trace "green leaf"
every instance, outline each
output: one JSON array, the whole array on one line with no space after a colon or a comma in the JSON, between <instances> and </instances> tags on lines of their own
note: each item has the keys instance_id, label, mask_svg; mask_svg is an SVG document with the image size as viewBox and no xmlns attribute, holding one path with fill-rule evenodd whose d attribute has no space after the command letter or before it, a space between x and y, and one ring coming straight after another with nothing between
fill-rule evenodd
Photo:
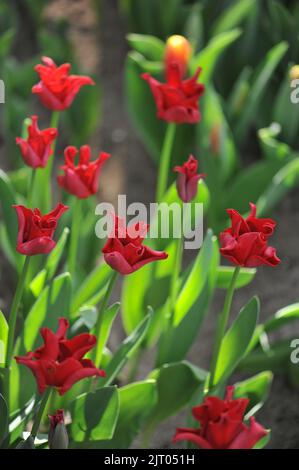
<instances>
[{"instance_id":1,"label":"green leaf","mask_svg":"<svg viewBox=\"0 0 299 470\"><path fill-rule=\"evenodd\" d=\"M257 207L259 215L267 214L271 209L273 209L281 199L299 183L299 158L296 158L283 167L278 172L273 178L271 183L267 189L264 194L262 194L257 202Z\"/></svg>"},{"instance_id":2,"label":"green leaf","mask_svg":"<svg viewBox=\"0 0 299 470\"><path fill-rule=\"evenodd\" d=\"M220 349L215 373L214 384L216 384L228 378L235 369L246 353L249 344L254 333L259 313L259 301L257 297L253 297L249 303L242 309L230 328L224 336Z\"/></svg>"},{"instance_id":3,"label":"green leaf","mask_svg":"<svg viewBox=\"0 0 299 470\"><path fill-rule=\"evenodd\" d=\"M134 34L132 33L127 36L127 39L130 46L133 49L144 56L146 59L154 61L162 61L163 59L165 47L165 43L156 37L148 35Z\"/></svg>"},{"instance_id":4,"label":"green leaf","mask_svg":"<svg viewBox=\"0 0 299 470\"><path fill-rule=\"evenodd\" d=\"M199 66L203 69L200 78L200 82L207 83L210 79L213 73L216 64L223 51L236 40L241 34L241 30L237 28L230 31L219 34L211 39L207 46L196 55L192 60L192 65L191 67L194 74L196 70Z\"/></svg>"},{"instance_id":5,"label":"green leaf","mask_svg":"<svg viewBox=\"0 0 299 470\"><path fill-rule=\"evenodd\" d=\"M7 255L10 260L15 260L15 263L17 263L16 249L16 244L18 229L17 217L15 211L12 207L12 205L17 203L16 196L13 189L8 177L1 169L0 172L0 196L2 212L2 216L4 221L4 228L9 245L10 254Z\"/></svg>"},{"instance_id":6,"label":"green leaf","mask_svg":"<svg viewBox=\"0 0 299 470\"><path fill-rule=\"evenodd\" d=\"M264 371L250 378L235 384L234 398L249 398L249 404L246 410L246 419L249 419L249 417L254 415L263 405L267 399L273 379L273 375L271 371Z\"/></svg>"},{"instance_id":7,"label":"green leaf","mask_svg":"<svg viewBox=\"0 0 299 470\"><path fill-rule=\"evenodd\" d=\"M299 302L294 304L290 305L279 310L275 314L275 315L264 323L263 328L264 331L269 332L276 330L281 327L286 325L289 323L299 319Z\"/></svg>"},{"instance_id":8,"label":"green leaf","mask_svg":"<svg viewBox=\"0 0 299 470\"><path fill-rule=\"evenodd\" d=\"M104 385L111 384L125 365L127 361L133 354L142 342L146 334L150 324L152 317L152 312L150 312L143 320L138 326L121 344L119 348L113 356L111 361L106 369L106 379L104 379Z\"/></svg>"},{"instance_id":9,"label":"green leaf","mask_svg":"<svg viewBox=\"0 0 299 470\"><path fill-rule=\"evenodd\" d=\"M152 378L144 381L135 383L119 388L118 393L119 393L120 407L119 415L115 431L112 439L101 443L100 442L98 448L113 449L120 449L129 448L137 435L148 416L157 402L157 395L156 382Z\"/></svg>"},{"instance_id":10,"label":"green leaf","mask_svg":"<svg viewBox=\"0 0 299 470\"><path fill-rule=\"evenodd\" d=\"M73 297L71 309L72 317L75 318L78 314L79 309L85 304L93 306L101 299L106 289L107 282L108 282L112 272L111 268L104 262L103 262L97 266L93 270L82 283L75 293Z\"/></svg>"},{"instance_id":11,"label":"green leaf","mask_svg":"<svg viewBox=\"0 0 299 470\"><path fill-rule=\"evenodd\" d=\"M281 127L278 123L273 123L269 127L258 130L258 136L264 156L270 160L285 160L293 156L293 153L291 149L286 143L282 142L277 139L281 131Z\"/></svg>"},{"instance_id":12,"label":"green leaf","mask_svg":"<svg viewBox=\"0 0 299 470\"><path fill-rule=\"evenodd\" d=\"M216 287L219 288L226 289L229 287L235 268L228 266L219 266L217 269L217 282ZM252 282L255 277L257 270L254 268L241 268L236 284L236 288L241 288L247 285Z\"/></svg>"},{"instance_id":13,"label":"green leaf","mask_svg":"<svg viewBox=\"0 0 299 470\"><path fill-rule=\"evenodd\" d=\"M117 389L116 387L105 387L91 393L80 395L73 403L71 407L72 414L71 433L73 441L75 441L71 447L81 447L77 443L84 441L96 441L110 439L112 439L118 418L119 408L119 399Z\"/></svg>"},{"instance_id":14,"label":"green leaf","mask_svg":"<svg viewBox=\"0 0 299 470\"><path fill-rule=\"evenodd\" d=\"M62 316L67 317L69 316L70 309L71 287L71 277L69 273L64 273L55 278L52 283L43 290L41 294L33 305L26 318L23 330L23 342L25 351L31 351L36 346L36 342L41 326L50 328L55 331L58 325L58 318Z\"/></svg>"},{"instance_id":15,"label":"green leaf","mask_svg":"<svg viewBox=\"0 0 299 470\"><path fill-rule=\"evenodd\" d=\"M258 347L251 352L250 354L243 358L241 362L238 367L238 370L243 371L247 373L256 373L262 370L270 370L273 372L285 372L290 360L291 349L290 346L292 339L286 339L284 340L278 341L272 344L268 350L264 350L260 347Z\"/></svg>"},{"instance_id":16,"label":"green leaf","mask_svg":"<svg viewBox=\"0 0 299 470\"><path fill-rule=\"evenodd\" d=\"M95 364L101 364L101 362L103 351L109 338L113 322L120 309L120 303L118 302L109 307L103 314L98 340L97 347L97 355L95 359Z\"/></svg>"},{"instance_id":17,"label":"green leaf","mask_svg":"<svg viewBox=\"0 0 299 470\"><path fill-rule=\"evenodd\" d=\"M213 36L231 30L242 23L251 12L254 7L256 3L256 0L238 0L229 7L224 9L224 11L217 19L212 29L213 33Z\"/></svg>"},{"instance_id":18,"label":"green leaf","mask_svg":"<svg viewBox=\"0 0 299 470\"><path fill-rule=\"evenodd\" d=\"M8 334L8 325L3 313L0 310L0 367L4 366L5 362L7 344Z\"/></svg>"},{"instance_id":19,"label":"green leaf","mask_svg":"<svg viewBox=\"0 0 299 470\"><path fill-rule=\"evenodd\" d=\"M253 449L262 449L269 443L271 436L271 430L267 430L267 435L265 436L261 439L254 445Z\"/></svg>"},{"instance_id":20,"label":"green leaf","mask_svg":"<svg viewBox=\"0 0 299 470\"><path fill-rule=\"evenodd\" d=\"M198 390L200 385L206 380L206 372L185 361L170 364L166 364L150 373L149 378L154 379L157 385L158 400L147 421L146 429L148 434L162 421L177 413L188 404L191 399Z\"/></svg>"},{"instance_id":21,"label":"green leaf","mask_svg":"<svg viewBox=\"0 0 299 470\"><path fill-rule=\"evenodd\" d=\"M268 85L276 68L285 54L289 46L288 43L283 41L272 48L267 54L253 83L245 106L242 113L239 117L238 122L235 128L235 135L238 139L239 143L243 141L249 129L250 124L254 122L256 114L259 108Z\"/></svg>"},{"instance_id":22,"label":"green leaf","mask_svg":"<svg viewBox=\"0 0 299 470\"><path fill-rule=\"evenodd\" d=\"M0 445L7 433L8 429L8 410L6 402L1 393L0 396Z\"/></svg>"}]
</instances>

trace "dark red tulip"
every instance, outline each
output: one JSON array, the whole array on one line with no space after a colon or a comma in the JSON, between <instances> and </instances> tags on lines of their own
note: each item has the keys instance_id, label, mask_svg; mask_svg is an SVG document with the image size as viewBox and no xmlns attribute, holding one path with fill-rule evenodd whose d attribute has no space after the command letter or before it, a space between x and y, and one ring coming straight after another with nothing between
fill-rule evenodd
<instances>
[{"instance_id":1,"label":"dark red tulip","mask_svg":"<svg viewBox=\"0 0 299 470\"><path fill-rule=\"evenodd\" d=\"M51 147L53 142L56 138L58 133L57 129L51 128L40 130L38 126L38 117L34 115L31 118L31 123L28 127L28 137L25 139L18 137L16 139L16 143L20 148L21 154L25 163L29 166L33 168L44 168L47 164L49 158L52 153Z\"/></svg>"},{"instance_id":2,"label":"dark red tulip","mask_svg":"<svg viewBox=\"0 0 299 470\"><path fill-rule=\"evenodd\" d=\"M167 253L153 250L142 243L150 226L142 222L126 227L125 222L121 219L115 216L113 233L111 234L102 250L106 262L115 270L124 275L130 274L136 271L145 265L152 262L165 259L168 257Z\"/></svg>"},{"instance_id":3,"label":"dark red tulip","mask_svg":"<svg viewBox=\"0 0 299 470\"><path fill-rule=\"evenodd\" d=\"M70 75L70 70L71 66L68 62L58 67L52 59L48 57L42 57L43 64L39 64L34 67L40 78L40 82L32 87L32 92L38 95L41 101L45 107L53 111L63 111L69 107L80 90L82 86L89 85L94 85L93 81L89 76Z\"/></svg>"},{"instance_id":4,"label":"dark red tulip","mask_svg":"<svg viewBox=\"0 0 299 470\"><path fill-rule=\"evenodd\" d=\"M60 167L64 171L64 175L60 175L57 177L58 183L63 188L69 193L83 199L95 194L98 190L100 172L106 160L110 158L110 154L103 152L101 152L95 161L90 161L91 155L91 150L88 145L80 146L78 164L75 163L75 158L78 153L78 149L74 146L70 146L66 148L64 153L65 157L65 165Z\"/></svg>"},{"instance_id":5,"label":"dark red tulip","mask_svg":"<svg viewBox=\"0 0 299 470\"><path fill-rule=\"evenodd\" d=\"M30 256L40 254L46 254L52 251L56 244L53 237L60 216L69 208L60 202L56 207L56 208L46 215L42 215L38 207L33 210L21 205L13 205L17 213L19 226L17 240L17 244L16 248L19 253Z\"/></svg>"},{"instance_id":6,"label":"dark red tulip","mask_svg":"<svg viewBox=\"0 0 299 470\"><path fill-rule=\"evenodd\" d=\"M65 394L75 383L85 378L95 376L104 377L106 373L102 370L97 368L90 359L83 359L84 355L96 345L96 337L87 333L83 333L76 336L69 340L65 337L69 326L68 320L60 317L58 331L55 333L48 328L43 328L39 331L44 341L44 345L32 352L28 352L25 356L16 356L16 360L19 364L23 364L31 370L37 382L38 389L41 394L45 391L47 387L55 387L61 395Z\"/></svg>"},{"instance_id":7,"label":"dark red tulip","mask_svg":"<svg viewBox=\"0 0 299 470\"><path fill-rule=\"evenodd\" d=\"M198 181L203 178L204 178L205 174L201 173L197 173L198 169L198 161L193 157L195 156L190 155L188 161L181 166L175 166L174 171L178 173L176 184L178 193L181 200L186 203L192 201L196 197L198 189Z\"/></svg>"},{"instance_id":8,"label":"dark red tulip","mask_svg":"<svg viewBox=\"0 0 299 470\"><path fill-rule=\"evenodd\" d=\"M173 439L174 443L181 441L187 441L191 442L202 449L252 449L258 441L267 435L267 431L258 423L256 422L254 417L251 417L248 425L244 423L244 416L249 400L245 398L233 399L234 387L229 385L224 401L215 396L210 396L206 397L203 404L195 407L192 410L193 417L200 423L200 428L178 428Z\"/></svg>"},{"instance_id":9,"label":"dark red tulip","mask_svg":"<svg viewBox=\"0 0 299 470\"><path fill-rule=\"evenodd\" d=\"M282 261L277 257L275 248L268 245L268 239L273 235L276 224L274 220L267 218L256 218L256 206L251 203L250 205L251 209L250 214L245 220L234 208L227 211L231 219L231 227L227 229L220 234L221 254L235 265L247 267L257 267L261 265L266 265L274 267Z\"/></svg>"},{"instance_id":10,"label":"dark red tulip","mask_svg":"<svg viewBox=\"0 0 299 470\"><path fill-rule=\"evenodd\" d=\"M181 69L178 63L172 62L167 68L167 82L163 84L147 73L143 74L142 78L148 82L156 104L157 110L157 117L168 122L173 122L178 124L185 123L193 124L199 121L201 117L199 107L199 98L204 94L204 85L198 83L198 78L202 69L199 68L193 77L183 80L181 76Z\"/></svg>"}]
</instances>

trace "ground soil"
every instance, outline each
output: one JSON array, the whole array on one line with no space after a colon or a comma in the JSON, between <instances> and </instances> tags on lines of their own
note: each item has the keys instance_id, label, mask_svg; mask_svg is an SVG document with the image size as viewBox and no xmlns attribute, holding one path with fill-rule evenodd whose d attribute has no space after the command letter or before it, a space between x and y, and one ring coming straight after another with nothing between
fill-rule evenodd
<instances>
[{"instance_id":1,"label":"ground soil","mask_svg":"<svg viewBox=\"0 0 299 470\"><path fill-rule=\"evenodd\" d=\"M115 201L117 194L127 194L128 202L139 201L147 203L153 200L155 184L155 167L151 158L143 147L129 121L124 102L123 77L124 62L127 50L125 24L117 11L117 0L103 0L103 5L99 29L96 28L88 0L69 1L65 0L54 1L53 11L67 11L68 16L74 15L72 35L81 47L80 56L84 59L86 68L91 67L98 75L102 92L102 121L98 130L92 138L93 145L112 153L113 157L109 162L103 176L105 187L101 195L107 200ZM299 293L299 263L298 240L299 214L299 192L295 191L280 204L275 213L275 217L279 222L275 243L283 262L277 269L260 269L254 282L249 286L239 291L233 306L234 313L256 293L260 296L262 308L262 319L267 318L280 308L296 301ZM299 391L289 385L284 376L275 376L270 397L258 416L261 423L272 429L272 437L268 448L299 448ZM188 358L198 366L206 367L209 361L216 316L222 306L223 294L218 292L202 331ZM151 446L159 448L170 447L170 441L176 426L184 426L184 411L174 418L164 423L155 434ZM152 365L152 354L148 354L141 364L139 378L145 377ZM114 330L111 342L112 350L124 336L121 324ZM299 324L289 331L294 338L297 332L299 337ZM80 20L83 16L85 22L81 29ZM84 44L80 38L87 35L87 39Z\"/></svg>"}]
</instances>

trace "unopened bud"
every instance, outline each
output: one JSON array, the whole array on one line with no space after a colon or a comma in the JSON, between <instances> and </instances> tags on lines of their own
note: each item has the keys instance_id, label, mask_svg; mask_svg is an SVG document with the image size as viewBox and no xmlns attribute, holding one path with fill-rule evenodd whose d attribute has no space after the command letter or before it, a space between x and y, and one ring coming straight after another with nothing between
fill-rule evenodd
<instances>
[{"instance_id":1,"label":"unopened bud","mask_svg":"<svg viewBox=\"0 0 299 470\"><path fill-rule=\"evenodd\" d=\"M64 421L64 414L63 410L57 410L55 415L49 415L50 423L50 428L48 438L49 449L67 449L69 444L69 440L66 428Z\"/></svg>"},{"instance_id":2,"label":"unopened bud","mask_svg":"<svg viewBox=\"0 0 299 470\"><path fill-rule=\"evenodd\" d=\"M174 35L169 37L166 43L165 58L166 72L170 65L174 63L178 65L180 69L180 72L182 77L185 75L192 52L192 48L188 40L184 36L178 35Z\"/></svg>"}]
</instances>

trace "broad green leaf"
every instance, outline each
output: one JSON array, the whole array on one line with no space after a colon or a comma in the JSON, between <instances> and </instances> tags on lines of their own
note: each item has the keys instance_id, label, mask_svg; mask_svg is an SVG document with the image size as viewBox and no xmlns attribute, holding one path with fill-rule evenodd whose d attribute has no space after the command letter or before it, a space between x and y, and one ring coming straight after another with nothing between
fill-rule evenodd
<instances>
[{"instance_id":1,"label":"broad green leaf","mask_svg":"<svg viewBox=\"0 0 299 470\"><path fill-rule=\"evenodd\" d=\"M264 194L262 194L257 202L257 207L259 215L263 215L268 213L288 192L298 185L299 181L299 158L296 158L283 167L278 172L273 178L271 183L267 189Z\"/></svg>"},{"instance_id":2,"label":"broad green leaf","mask_svg":"<svg viewBox=\"0 0 299 470\"><path fill-rule=\"evenodd\" d=\"M80 308L85 304L92 305L96 305L93 303L93 299L97 298L99 302L106 289L106 286L108 281L111 276L112 271L110 267L104 262L95 267L93 271L89 275L82 283L74 294L72 302L71 311L73 318L78 316L78 312Z\"/></svg>"},{"instance_id":3,"label":"broad green leaf","mask_svg":"<svg viewBox=\"0 0 299 470\"><path fill-rule=\"evenodd\" d=\"M97 354L95 358L95 362L97 365L101 365L101 361L104 348L109 338L113 322L120 309L120 302L114 304L110 307L103 313L103 317L101 323L100 329L97 346Z\"/></svg>"},{"instance_id":4,"label":"broad green leaf","mask_svg":"<svg viewBox=\"0 0 299 470\"><path fill-rule=\"evenodd\" d=\"M217 269L217 281L216 286L219 288L226 289L229 287L234 271L234 267L226 266L219 266ZM240 288L245 286L252 282L255 277L256 273L257 272L255 268L241 268L236 284L236 288Z\"/></svg>"},{"instance_id":5,"label":"broad green leaf","mask_svg":"<svg viewBox=\"0 0 299 470\"><path fill-rule=\"evenodd\" d=\"M150 323L152 318L152 312L150 312L143 320L138 326L121 344L119 348L115 353L111 361L106 369L106 379L104 379L104 385L111 384L125 365L127 361L133 354L141 344L147 332Z\"/></svg>"},{"instance_id":6,"label":"broad green leaf","mask_svg":"<svg viewBox=\"0 0 299 470\"><path fill-rule=\"evenodd\" d=\"M146 431L149 435L160 422L179 412L183 408L188 405L189 402L194 395L198 391L200 384L206 380L206 373L186 361L170 364L166 364L160 368L155 370L150 373L149 378L155 380L157 385L158 400L148 419L146 426Z\"/></svg>"},{"instance_id":7,"label":"broad green leaf","mask_svg":"<svg viewBox=\"0 0 299 470\"><path fill-rule=\"evenodd\" d=\"M71 435L74 442L72 447L80 447L80 442L85 441L96 441L110 439L112 439L118 418L119 408L119 399L117 389L116 387L105 387L91 393L80 395L73 403L71 408L72 414Z\"/></svg>"},{"instance_id":8,"label":"broad green leaf","mask_svg":"<svg viewBox=\"0 0 299 470\"><path fill-rule=\"evenodd\" d=\"M239 119L235 129L235 135L239 142L243 141L249 129L250 124L255 120L255 115L262 101L263 96L272 77L273 73L285 54L289 46L287 42L281 42L272 48L267 54L260 68L260 70L252 84L250 92L248 96L247 102Z\"/></svg>"},{"instance_id":9,"label":"broad green leaf","mask_svg":"<svg viewBox=\"0 0 299 470\"><path fill-rule=\"evenodd\" d=\"M234 398L249 398L249 404L246 410L246 419L255 414L263 405L267 399L270 389L272 383L273 375L271 371L264 371L250 378L235 384Z\"/></svg>"},{"instance_id":10,"label":"broad green leaf","mask_svg":"<svg viewBox=\"0 0 299 470\"><path fill-rule=\"evenodd\" d=\"M257 297L253 297L249 303L242 309L225 335L222 342L219 353L218 360L216 367L214 381L214 385L228 378L235 369L246 353L248 346L254 333L259 313L259 301Z\"/></svg>"},{"instance_id":11,"label":"broad green leaf","mask_svg":"<svg viewBox=\"0 0 299 470\"><path fill-rule=\"evenodd\" d=\"M264 323L263 327L264 331L269 332L270 332L284 326L285 325L291 322L299 319L299 303L295 303L295 304L290 305L281 309L275 313L275 315Z\"/></svg>"},{"instance_id":12,"label":"broad green leaf","mask_svg":"<svg viewBox=\"0 0 299 470\"><path fill-rule=\"evenodd\" d=\"M156 37L148 35L134 34L132 33L127 36L127 39L130 46L133 49L144 56L146 59L154 61L162 61L163 59L165 47L165 43Z\"/></svg>"},{"instance_id":13,"label":"broad green leaf","mask_svg":"<svg viewBox=\"0 0 299 470\"><path fill-rule=\"evenodd\" d=\"M44 289L30 310L24 324L23 333L23 342L25 351L31 351L36 346L36 342L40 328L42 327L48 327L53 330L56 331L58 324L58 318L63 316L68 318L70 310L71 286L71 278L69 273L64 273L55 278L54 279L51 284Z\"/></svg>"},{"instance_id":14,"label":"broad green leaf","mask_svg":"<svg viewBox=\"0 0 299 470\"><path fill-rule=\"evenodd\" d=\"M199 67L203 68L200 78L200 82L207 83L212 75L216 64L218 59L221 55L224 50L235 41L236 41L241 34L241 30L237 28L230 31L219 34L211 39L207 46L196 55L192 60L192 66L191 66L193 73Z\"/></svg>"},{"instance_id":15,"label":"broad green leaf","mask_svg":"<svg viewBox=\"0 0 299 470\"><path fill-rule=\"evenodd\" d=\"M118 389L120 404L119 416L114 434L111 440L99 443L99 448L112 449L120 449L129 448L133 440L137 435L148 416L157 402L157 393L156 382L152 378L144 381L133 383Z\"/></svg>"},{"instance_id":16,"label":"broad green leaf","mask_svg":"<svg viewBox=\"0 0 299 470\"><path fill-rule=\"evenodd\" d=\"M216 22L212 29L213 33L213 36L224 32L229 31L238 26L249 16L251 12L254 7L257 0L238 0L232 4L232 5L225 9L223 13L218 17Z\"/></svg>"},{"instance_id":17,"label":"broad green leaf","mask_svg":"<svg viewBox=\"0 0 299 470\"><path fill-rule=\"evenodd\" d=\"M3 313L0 310L0 367L4 366L5 362L7 344L8 332L8 325Z\"/></svg>"},{"instance_id":18,"label":"broad green leaf","mask_svg":"<svg viewBox=\"0 0 299 470\"><path fill-rule=\"evenodd\" d=\"M14 259L17 264L16 244L18 229L17 216L12 206L13 204L17 204L17 199L9 179L7 175L0 169L0 197L1 203L2 217L4 221L4 228L9 246L10 252L9 259Z\"/></svg>"},{"instance_id":19,"label":"broad green leaf","mask_svg":"<svg viewBox=\"0 0 299 470\"><path fill-rule=\"evenodd\" d=\"M156 362L157 367L167 363L182 360L186 355L199 333L201 325L208 310L215 285L216 277L216 271L219 261L219 254L217 241L210 230L207 235L204 243L195 261L191 270L190 270L182 287L176 305L174 315L174 323L161 335ZM166 303L165 309L168 308Z\"/></svg>"},{"instance_id":20,"label":"broad green leaf","mask_svg":"<svg viewBox=\"0 0 299 470\"><path fill-rule=\"evenodd\" d=\"M1 393L0 396L0 446L7 433L8 429L8 411L6 402Z\"/></svg>"}]
</instances>

